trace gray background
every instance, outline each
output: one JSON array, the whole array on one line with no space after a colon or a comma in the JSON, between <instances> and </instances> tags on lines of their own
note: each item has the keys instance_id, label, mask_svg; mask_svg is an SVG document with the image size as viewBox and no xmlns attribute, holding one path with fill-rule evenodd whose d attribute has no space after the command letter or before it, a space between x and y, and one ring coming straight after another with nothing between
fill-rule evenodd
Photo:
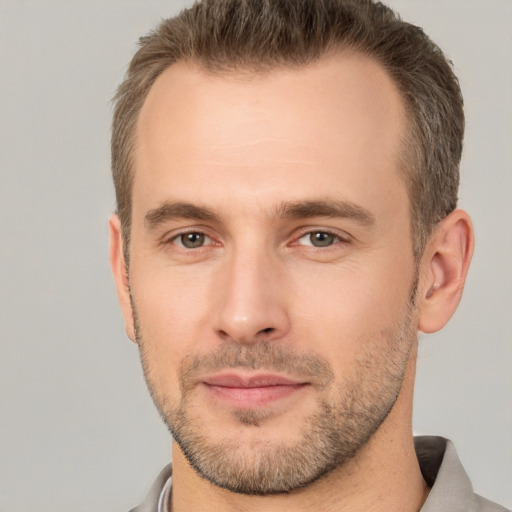
<instances>
[{"instance_id":1,"label":"gray background","mask_svg":"<svg viewBox=\"0 0 512 512\"><path fill-rule=\"evenodd\" d=\"M169 438L150 401L140 372L136 347L125 338L108 265L107 219L114 206L109 170L108 140L111 110L109 102L135 48L135 40L162 18L180 9L185 1L69 0L0 0L0 407L0 512L125 511L141 500L154 476L170 456ZM453 439L477 491L512 508L512 199L512 2L508 0L393 0L405 18L423 26L455 62L466 100L468 121L460 204L473 214L478 244L462 305L450 325L438 334L422 337L415 408L415 433L438 433Z\"/></svg>"}]
</instances>

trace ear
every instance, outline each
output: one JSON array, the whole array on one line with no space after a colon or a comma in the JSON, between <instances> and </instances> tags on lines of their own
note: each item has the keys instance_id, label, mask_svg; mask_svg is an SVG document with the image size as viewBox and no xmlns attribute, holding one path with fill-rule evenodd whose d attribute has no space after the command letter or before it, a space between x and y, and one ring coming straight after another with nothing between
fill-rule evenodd
<instances>
[{"instance_id":1,"label":"ear","mask_svg":"<svg viewBox=\"0 0 512 512\"><path fill-rule=\"evenodd\" d=\"M133 341L135 341L135 334L133 314L130 298L130 291L128 273L128 269L126 265L124 254L124 243L121 228L121 223L119 217L114 214L109 218L110 248L110 262L116 286L118 298L124 318L126 334Z\"/></svg>"},{"instance_id":2,"label":"ear","mask_svg":"<svg viewBox=\"0 0 512 512\"><path fill-rule=\"evenodd\" d=\"M420 312L418 329L423 332L430 333L438 331L449 321L456 309L461 298L474 248L474 234L472 224L469 216L464 210L455 210L446 217L439 223L428 244L422 258L421 265L422 284L420 289L419 302Z\"/></svg>"}]
</instances>

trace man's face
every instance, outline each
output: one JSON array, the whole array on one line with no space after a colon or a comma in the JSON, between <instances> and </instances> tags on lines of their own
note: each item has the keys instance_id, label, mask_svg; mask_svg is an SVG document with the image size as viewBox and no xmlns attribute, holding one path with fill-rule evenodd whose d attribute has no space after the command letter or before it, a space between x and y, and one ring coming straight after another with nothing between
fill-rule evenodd
<instances>
[{"instance_id":1,"label":"man's face","mask_svg":"<svg viewBox=\"0 0 512 512\"><path fill-rule=\"evenodd\" d=\"M407 190L399 170L399 154L406 127L403 104L391 80L376 63L356 55L340 55L301 69L272 71L264 75L215 76L185 64L174 65L156 81L142 109L137 128L129 279L136 326L127 317L128 331L134 330L151 394L187 460L199 474L218 485L241 493L277 493L304 486L353 457L386 419L399 394L416 339L415 310L412 303L416 270L413 258Z\"/></svg>"}]
</instances>

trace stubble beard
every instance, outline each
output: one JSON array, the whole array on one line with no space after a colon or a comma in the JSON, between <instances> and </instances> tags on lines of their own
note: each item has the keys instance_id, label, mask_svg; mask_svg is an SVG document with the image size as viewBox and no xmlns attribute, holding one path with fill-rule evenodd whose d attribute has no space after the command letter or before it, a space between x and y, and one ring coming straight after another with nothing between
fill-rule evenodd
<instances>
[{"instance_id":1,"label":"stubble beard","mask_svg":"<svg viewBox=\"0 0 512 512\"><path fill-rule=\"evenodd\" d=\"M181 398L177 403L169 398L166 391L158 388L132 299L136 333L145 378L156 407L190 465L199 475L215 485L233 492L248 495L267 495L287 493L307 486L350 461L368 442L390 413L400 393L412 347L418 335L411 321L415 303L410 302L399 325L385 331L369 343L367 351L360 357L350 377L336 382L330 363L321 356L313 354L298 354L288 347L267 342L244 345L233 343L224 345L207 355L185 357L179 368ZM194 378L199 372L220 370L227 368L245 368L312 377L315 383L316 401L315 411L304 419L300 436L292 441L284 439L272 443L265 434L249 436L250 442L241 443L238 435L227 432L223 440L213 440L208 435L208 427L201 419L201 413L193 406ZM253 430L264 428L268 412L256 409L247 410L239 409L231 413L237 424Z\"/></svg>"}]
</instances>

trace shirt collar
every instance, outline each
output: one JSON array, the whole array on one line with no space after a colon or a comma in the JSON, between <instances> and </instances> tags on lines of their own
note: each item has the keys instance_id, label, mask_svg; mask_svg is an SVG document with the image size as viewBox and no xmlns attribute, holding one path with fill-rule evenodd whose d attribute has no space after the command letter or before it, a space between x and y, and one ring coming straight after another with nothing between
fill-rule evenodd
<instances>
[{"instance_id":1,"label":"shirt collar","mask_svg":"<svg viewBox=\"0 0 512 512\"><path fill-rule=\"evenodd\" d=\"M157 510L157 512L172 512L170 505L171 504L172 484L172 473L166 481L159 496Z\"/></svg>"},{"instance_id":2,"label":"shirt collar","mask_svg":"<svg viewBox=\"0 0 512 512\"><path fill-rule=\"evenodd\" d=\"M473 510L475 497L471 483L462 466L452 442L440 437L420 436L415 438L415 447L421 471L426 482L431 488L428 496L420 512L468 512Z\"/></svg>"}]
</instances>

